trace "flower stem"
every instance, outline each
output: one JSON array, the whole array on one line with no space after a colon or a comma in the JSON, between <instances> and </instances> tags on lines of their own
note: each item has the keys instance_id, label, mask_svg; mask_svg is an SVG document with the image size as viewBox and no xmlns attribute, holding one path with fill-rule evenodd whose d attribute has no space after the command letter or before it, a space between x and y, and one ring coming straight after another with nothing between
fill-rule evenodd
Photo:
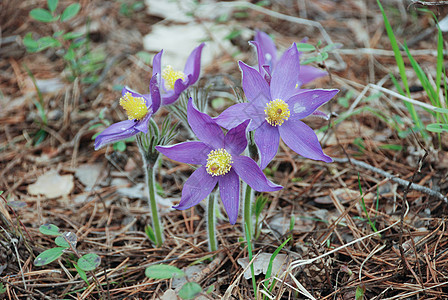
<instances>
[{"instance_id":1,"label":"flower stem","mask_svg":"<svg viewBox=\"0 0 448 300\"><path fill-rule=\"evenodd\" d=\"M153 230L155 234L155 243L157 247L161 246L163 242L163 237L162 228L158 212L157 203L155 196L155 180L154 176L155 164L145 163L146 175L147 182L149 194L149 203L151 211L152 218L152 222Z\"/></svg>"},{"instance_id":2,"label":"flower stem","mask_svg":"<svg viewBox=\"0 0 448 300\"><path fill-rule=\"evenodd\" d=\"M217 250L216 229L216 220L215 205L216 201L215 200L214 194L213 192L209 194L208 199L207 212L208 216L207 217L207 226L209 245L209 252L213 252Z\"/></svg>"},{"instance_id":3,"label":"flower stem","mask_svg":"<svg viewBox=\"0 0 448 300\"><path fill-rule=\"evenodd\" d=\"M243 215L244 213L244 218L245 230L247 230L247 232L246 236L249 236L252 240L253 234L252 236L253 231L252 216L252 210L251 212L252 204L252 197L253 193L251 188L249 185L245 184L246 185L244 203L244 210Z\"/></svg>"}]
</instances>

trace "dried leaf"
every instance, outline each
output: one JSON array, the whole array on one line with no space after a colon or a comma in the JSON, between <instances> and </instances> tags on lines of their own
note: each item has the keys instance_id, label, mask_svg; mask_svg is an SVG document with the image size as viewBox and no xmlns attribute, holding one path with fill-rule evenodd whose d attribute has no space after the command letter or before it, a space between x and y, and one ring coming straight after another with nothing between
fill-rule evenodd
<instances>
[{"instance_id":1,"label":"dried leaf","mask_svg":"<svg viewBox=\"0 0 448 300\"><path fill-rule=\"evenodd\" d=\"M51 170L46 173L40 176L35 183L28 186L28 192L32 195L43 195L49 199L58 198L70 194L74 187L74 179L73 175L59 175L56 170Z\"/></svg>"}]
</instances>

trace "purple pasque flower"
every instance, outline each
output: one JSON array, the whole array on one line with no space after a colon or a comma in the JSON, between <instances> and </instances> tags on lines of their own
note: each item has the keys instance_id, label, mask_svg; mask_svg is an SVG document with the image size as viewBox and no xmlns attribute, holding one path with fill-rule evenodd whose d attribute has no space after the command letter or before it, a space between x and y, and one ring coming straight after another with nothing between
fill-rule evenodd
<instances>
[{"instance_id":1,"label":"purple pasque flower","mask_svg":"<svg viewBox=\"0 0 448 300\"><path fill-rule=\"evenodd\" d=\"M277 49L273 41L269 35L264 32L260 31L256 31L255 37L252 43L256 48L257 52L258 60L258 65L259 73L270 83L271 75L276 66L278 62L277 57ZM301 71L299 74L297 85L297 88L299 88L303 85L308 83L320 77L326 76L327 72L318 68L306 65L301 65Z\"/></svg>"},{"instance_id":2,"label":"purple pasque flower","mask_svg":"<svg viewBox=\"0 0 448 300\"><path fill-rule=\"evenodd\" d=\"M157 76L156 72L151 79L149 84L150 94L140 94L133 91L126 87L122 88L122 96L120 99L120 104L126 112L128 116L128 120L122 121L111 125L98 135L95 139L95 151L107 144L128 138L135 135L140 132L147 133L148 131L148 123L151 117L160 107L161 98L157 80Z\"/></svg>"},{"instance_id":3,"label":"purple pasque flower","mask_svg":"<svg viewBox=\"0 0 448 300\"><path fill-rule=\"evenodd\" d=\"M171 159L185 163L202 165L194 171L184 184L180 203L173 208L184 210L197 204L210 194L216 185L219 184L220 195L231 224L235 224L238 215L240 194L240 178L256 191L276 191L282 188L268 180L257 164L249 157L240 155L247 146L246 130L250 120L245 121L233 128L225 135L219 125L208 115L200 112L195 108L190 97L187 110L188 123L200 141L185 142L171 146L156 146L157 150Z\"/></svg>"},{"instance_id":4,"label":"purple pasque flower","mask_svg":"<svg viewBox=\"0 0 448 300\"><path fill-rule=\"evenodd\" d=\"M153 60L153 72L160 74L161 78L162 98L162 105L169 105L175 102L183 91L193 84L198 80L200 72L201 56L202 50L206 43L202 43L192 51L187 60L183 72L174 70L172 66L168 65L162 70L162 66L161 62L162 58L163 50L156 54Z\"/></svg>"},{"instance_id":5,"label":"purple pasque flower","mask_svg":"<svg viewBox=\"0 0 448 300\"><path fill-rule=\"evenodd\" d=\"M245 95L249 102L236 104L227 109L215 119L219 125L227 129L231 128L245 120L250 119L251 121L248 127L248 131L255 130L254 138L260 153L260 166L263 170L277 153L280 138L295 152L305 157L326 162L332 162L331 158L324 154L317 137L313 130L300 120L310 115L319 107L331 99L338 91L337 89L327 90L323 89L305 90L297 91L296 86L300 68L299 55L295 42L280 58L272 74L270 86L257 70L240 61L239 64L242 71L242 84Z\"/></svg>"}]
</instances>

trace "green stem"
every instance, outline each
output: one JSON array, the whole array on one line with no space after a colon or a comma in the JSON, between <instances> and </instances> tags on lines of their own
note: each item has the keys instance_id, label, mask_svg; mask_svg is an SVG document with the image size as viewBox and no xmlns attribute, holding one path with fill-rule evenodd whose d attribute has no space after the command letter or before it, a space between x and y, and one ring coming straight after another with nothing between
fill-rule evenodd
<instances>
[{"instance_id":1,"label":"green stem","mask_svg":"<svg viewBox=\"0 0 448 300\"><path fill-rule=\"evenodd\" d=\"M156 241L155 242L157 247L161 246L163 242L162 228L158 212L157 204L155 196L155 190L156 192L155 183L154 172L156 164L149 164L147 161L145 164L147 184L148 184L149 198L149 202L151 211L152 219L153 230L155 234Z\"/></svg>"},{"instance_id":2,"label":"green stem","mask_svg":"<svg viewBox=\"0 0 448 300\"><path fill-rule=\"evenodd\" d=\"M207 214L208 212L207 221L207 226L209 245L209 252L213 252L217 250L216 228L216 222L215 203L216 203L213 191L208 197Z\"/></svg>"},{"instance_id":3,"label":"green stem","mask_svg":"<svg viewBox=\"0 0 448 300\"><path fill-rule=\"evenodd\" d=\"M253 231L252 216L252 210L251 212L252 204L252 195L253 195L251 187L249 185L245 184L246 185L244 203L244 212L243 210L245 228L247 232L246 236L249 236L252 240L253 234L252 236Z\"/></svg>"}]
</instances>

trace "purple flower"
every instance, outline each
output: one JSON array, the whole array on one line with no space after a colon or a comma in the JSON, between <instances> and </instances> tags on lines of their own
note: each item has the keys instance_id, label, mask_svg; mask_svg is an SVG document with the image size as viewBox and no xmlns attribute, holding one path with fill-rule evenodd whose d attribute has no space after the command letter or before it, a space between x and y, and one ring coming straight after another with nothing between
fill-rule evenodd
<instances>
[{"instance_id":1,"label":"purple flower","mask_svg":"<svg viewBox=\"0 0 448 300\"><path fill-rule=\"evenodd\" d=\"M184 184L180 203L175 208L182 210L189 208L197 204L211 193L218 182L220 195L231 224L235 224L238 215L240 192L240 178L256 191L277 191L283 187L270 182L255 162L249 157L240 155L247 146L246 131L249 121L245 121L233 128L225 135L219 125L208 115L200 112L194 107L190 97L187 110L188 121L192 130L200 141L185 142L171 146L156 146L157 150L171 159L185 163L201 165L188 179Z\"/></svg>"},{"instance_id":2,"label":"purple flower","mask_svg":"<svg viewBox=\"0 0 448 300\"><path fill-rule=\"evenodd\" d=\"M254 42L251 43L256 47L258 59L258 66L259 72L267 81L269 84L271 77L271 75L277 64L277 49L275 45L270 36L265 33L261 31L257 31L255 35ZM301 70L298 77L297 88L299 88L303 85L308 83L320 77L326 76L328 72L321 70L321 69L306 65L300 66Z\"/></svg>"},{"instance_id":3,"label":"purple flower","mask_svg":"<svg viewBox=\"0 0 448 300\"><path fill-rule=\"evenodd\" d=\"M206 44L202 43L192 51L186 62L183 72L174 70L169 64L162 70L161 62L162 58L163 50L156 54L153 60L153 72L161 75L162 97L162 105L170 105L176 101L181 93L198 80L200 72L200 65L202 49Z\"/></svg>"},{"instance_id":4,"label":"purple flower","mask_svg":"<svg viewBox=\"0 0 448 300\"><path fill-rule=\"evenodd\" d=\"M330 90L320 89L297 91L296 86L300 68L299 55L295 42L282 56L277 63L269 85L257 70L241 62L239 64L243 74L242 86L249 103L242 103L231 106L215 119L219 125L229 129L249 118L251 121L248 127L248 131L255 130L255 141L260 153L260 165L263 170L274 157L278 149L280 137L293 151L307 158L329 162L333 161L330 157L324 154L317 137L313 130L300 120L310 115L319 107L331 99L339 91L335 89Z\"/></svg>"},{"instance_id":5,"label":"purple flower","mask_svg":"<svg viewBox=\"0 0 448 300\"><path fill-rule=\"evenodd\" d=\"M160 107L161 98L157 80L157 76L156 72L151 79L149 87L150 91L150 94L139 94L125 87L122 90L122 96L120 99L120 104L126 112L128 116L128 120L122 121L111 125L95 138L95 151L107 144L128 138L135 135L140 132L147 133L148 129L148 123L151 117Z\"/></svg>"}]
</instances>

